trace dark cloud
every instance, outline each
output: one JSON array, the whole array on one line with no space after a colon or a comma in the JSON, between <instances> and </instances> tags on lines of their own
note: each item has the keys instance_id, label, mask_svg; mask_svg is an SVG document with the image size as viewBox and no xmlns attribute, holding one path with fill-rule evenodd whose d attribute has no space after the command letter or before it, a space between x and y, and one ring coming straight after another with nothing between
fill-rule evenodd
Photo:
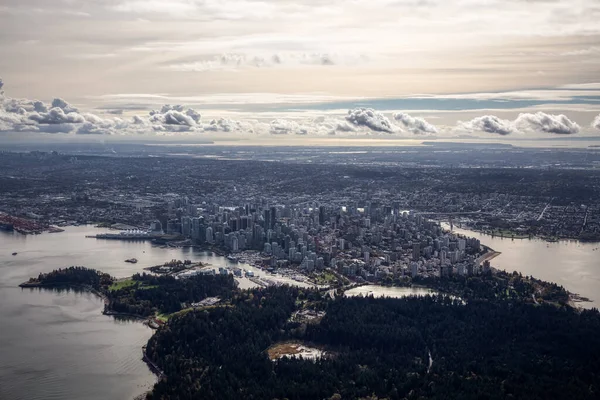
<instances>
[{"instance_id":1,"label":"dark cloud","mask_svg":"<svg viewBox=\"0 0 600 400\"><path fill-rule=\"evenodd\" d=\"M357 126L364 126L373 131L380 132L392 133L397 130L391 123L388 118L381 113L370 108L356 108L348 111L348 115L346 116L346 120Z\"/></svg>"},{"instance_id":2,"label":"dark cloud","mask_svg":"<svg viewBox=\"0 0 600 400\"><path fill-rule=\"evenodd\" d=\"M410 131L415 134L437 134L438 132L437 128L433 125L427 122L425 119L417 117L412 117L411 115L404 113L395 113L393 116L395 120L400 122Z\"/></svg>"},{"instance_id":3,"label":"dark cloud","mask_svg":"<svg viewBox=\"0 0 600 400\"><path fill-rule=\"evenodd\" d=\"M560 114L560 115L547 114L543 112L538 112L534 113L524 113L520 114L515 121L515 125L520 129L566 135L578 133L580 130L580 126L575 122L564 115Z\"/></svg>"},{"instance_id":4,"label":"dark cloud","mask_svg":"<svg viewBox=\"0 0 600 400\"><path fill-rule=\"evenodd\" d=\"M516 132L511 121L501 119L496 116L490 115L483 115L485 116L478 117L466 122L460 122L458 128L461 129L465 129L471 131L478 131L496 134L504 136Z\"/></svg>"}]
</instances>

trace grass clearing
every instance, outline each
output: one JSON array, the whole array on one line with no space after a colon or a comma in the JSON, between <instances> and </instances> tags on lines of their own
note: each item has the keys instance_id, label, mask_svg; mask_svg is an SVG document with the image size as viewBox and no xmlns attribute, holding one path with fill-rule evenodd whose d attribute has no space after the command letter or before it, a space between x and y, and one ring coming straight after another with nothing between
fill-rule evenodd
<instances>
[{"instance_id":1,"label":"grass clearing","mask_svg":"<svg viewBox=\"0 0 600 400\"><path fill-rule=\"evenodd\" d=\"M109 288L110 291L115 291L131 286L135 285L136 282L131 279L128 279L124 280L119 280L114 282Z\"/></svg>"}]
</instances>

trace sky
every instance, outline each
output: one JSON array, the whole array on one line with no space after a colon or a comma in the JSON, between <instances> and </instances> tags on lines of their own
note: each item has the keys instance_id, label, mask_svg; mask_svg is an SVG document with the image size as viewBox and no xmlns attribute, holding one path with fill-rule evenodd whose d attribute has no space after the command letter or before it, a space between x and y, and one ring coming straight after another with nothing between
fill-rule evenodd
<instances>
[{"instance_id":1,"label":"sky","mask_svg":"<svg viewBox=\"0 0 600 400\"><path fill-rule=\"evenodd\" d=\"M600 135L600 0L329 0L229 0L1 0L0 11L0 134L37 133L47 135L195 135L209 137L221 135L258 135L275 139L291 135L346 136L533 138Z\"/></svg>"}]
</instances>

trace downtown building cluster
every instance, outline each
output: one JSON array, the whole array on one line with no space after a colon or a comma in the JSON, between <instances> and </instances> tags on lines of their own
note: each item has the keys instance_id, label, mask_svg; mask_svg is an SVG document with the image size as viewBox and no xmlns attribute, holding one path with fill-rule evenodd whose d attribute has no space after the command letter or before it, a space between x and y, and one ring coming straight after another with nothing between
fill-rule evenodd
<instances>
[{"instance_id":1,"label":"downtown building cluster","mask_svg":"<svg viewBox=\"0 0 600 400\"><path fill-rule=\"evenodd\" d=\"M261 264L269 268L295 268L309 274L329 268L355 280L374 282L420 276L448 276L453 274L466 275L481 273L480 258L484 252L478 240L444 231L438 222L430 220L421 215L398 209L398 205L387 205L368 201L358 205L321 204L314 202L293 205L269 204L268 199L237 207L228 207L215 204L194 205L186 198L177 198L169 204L169 214L174 217L169 219L165 230L167 234L182 235L194 244L210 246L224 250L233 256L259 252ZM163 228L158 220L150 227L156 232Z\"/></svg>"}]
</instances>

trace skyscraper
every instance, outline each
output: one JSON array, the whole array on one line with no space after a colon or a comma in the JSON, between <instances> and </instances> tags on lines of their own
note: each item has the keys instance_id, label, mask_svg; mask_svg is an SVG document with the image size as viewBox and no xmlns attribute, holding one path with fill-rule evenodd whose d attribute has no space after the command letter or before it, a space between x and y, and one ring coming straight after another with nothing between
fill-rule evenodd
<instances>
[{"instance_id":1,"label":"skyscraper","mask_svg":"<svg viewBox=\"0 0 600 400\"><path fill-rule=\"evenodd\" d=\"M319 209L319 225L324 226L325 224L325 208L324 206L320 206Z\"/></svg>"},{"instance_id":2,"label":"skyscraper","mask_svg":"<svg viewBox=\"0 0 600 400\"><path fill-rule=\"evenodd\" d=\"M270 214L270 228L273 229L274 229L277 219L277 211L276 207L271 207Z\"/></svg>"},{"instance_id":3,"label":"skyscraper","mask_svg":"<svg viewBox=\"0 0 600 400\"><path fill-rule=\"evenodd\" d=\"M417 261L420 257L420 244L418 243L413 243L413 247L412 256L413 261Z\"/></svg>"}]
</instances>

